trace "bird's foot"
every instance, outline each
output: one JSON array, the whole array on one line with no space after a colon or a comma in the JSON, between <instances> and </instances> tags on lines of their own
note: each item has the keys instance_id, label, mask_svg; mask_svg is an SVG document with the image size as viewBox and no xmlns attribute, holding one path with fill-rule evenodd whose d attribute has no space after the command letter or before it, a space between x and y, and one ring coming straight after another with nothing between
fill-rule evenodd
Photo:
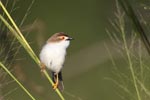
<instances>
[{"instance_id":1,"label":"bird's foot","mask_svg":"<svg viewBox=\"0 0 150 100\"><path fill-rule=\"evenodd\" d=\"M53 85L53 89L56 90L58 87L58 81L59 83L58 78L58 74L54 73L56 74L56 80Z\"/></svg>"},{"instance_id":2,"label":"bird's foot","mask_svg":"<svg viewBox=\"0 0 150 100\"><path fill-rule=\"evenodd\" d=\"M58 86L58 82L53 84L53 89L56 90Z\"/></svg>"}]
</instances>

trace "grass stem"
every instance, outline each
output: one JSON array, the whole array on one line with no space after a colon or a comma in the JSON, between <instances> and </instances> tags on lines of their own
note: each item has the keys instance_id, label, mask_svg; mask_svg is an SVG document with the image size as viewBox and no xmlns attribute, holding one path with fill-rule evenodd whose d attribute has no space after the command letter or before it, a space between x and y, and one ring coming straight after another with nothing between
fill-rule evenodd
<instances>
[{"instance_id":1,"label":"grass stem","mask_svg":"<svg viewBox=\"0 0 150 100\"><path fill-rule=\"evenodd\" d=\"M141 98L138 88L136 80L135 72L134 71L132 62L129 49L128 48L126 39L125 34L124 28L122 27L121 26L121 31L124 44L124 46L126 53L129 64L129 66L133 80L133 81L135 88L138 99L139 100L141 100Z\"/></svg>"}]
</instances>

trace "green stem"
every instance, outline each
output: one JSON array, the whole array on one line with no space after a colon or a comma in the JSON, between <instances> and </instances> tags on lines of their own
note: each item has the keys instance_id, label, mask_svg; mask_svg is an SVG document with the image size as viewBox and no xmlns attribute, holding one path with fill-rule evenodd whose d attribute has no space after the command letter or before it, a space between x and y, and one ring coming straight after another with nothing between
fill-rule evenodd
<instances>
[{"instance_id":1,"label":"green stem","mask_svg":"<svg viewBox=\"0 0 150 100\"><path fill-rule=\"evenodd\" d=\"M32 100L36 100L28 91L21 83L17 80L13 74L11 74L11 72L1 63L3 62L0 62L0 66L8 73L10 77L12 77L16 82L28 95Z\"/></svg>"},{"instance_id":2,"label":"green stem","mask_svg":"<svg viewBox=\"0 0 150 100\"><path fill-rule=\"evenodd\" d=\"M140 94L138 88L136 80L136 77L134 72L133 65L131 59L130 52L127 46L126 38L125 37L124 29L125 28L121 27L121 31L123 39L125 49L127 57L129 64L129 66L133 80L133 81L135 88L137 94L138 100L141 100Z\"/></svg>"},{"instance_id":3,"label":"green stem","mask_svg":"<svg viewBox=\"0 0 150 100\"><path fill-rule=\"evenodd\" d=\"M13 28L2 16L1 14L0 17L0 18L8 28L15 36L25 49L29 54L31 57L39 66L40 68L40 61L33 51L32 49L26 40L17 26L14 21L11 17L8 12L4 6L0 0L0 5L8 17L11 22L15 28L14 30ZM54 84L52 80L49 76L46 70L44 70L43 73L44 73L46 77L52 85ZM56 91L57 95L58 94L61 99L61 100L65 100L63 96L59 90L57 88Z\"/></svg>"}]
</instances>

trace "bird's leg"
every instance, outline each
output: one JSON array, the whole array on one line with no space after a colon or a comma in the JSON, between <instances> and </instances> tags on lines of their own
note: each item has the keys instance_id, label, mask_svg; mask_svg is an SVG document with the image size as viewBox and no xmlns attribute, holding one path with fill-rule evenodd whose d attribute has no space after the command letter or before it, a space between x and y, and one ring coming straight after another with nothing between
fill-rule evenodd
<instances>
[{"instance_id":1,"label":"bird's leg","mask_svg":"<svg viewBox=\"0 0 150 100\"><path fill-rule=\"evenodd\" d=\"M40 64L41 70L42 73L46 68L44 64L42 63Z\"/></svg>"},{"instance_id":2,"label":"bird's leg","mask_svg":"<svg viewBox=\"0 0 150 100\"><path fill-rule=\"evenodd\" d=\"M58 73L56 73L56 78L55 82L53 86L53 88L55 91L58 86L58 81L59 83L58 78Z\"/></svg>"}]
</instances>

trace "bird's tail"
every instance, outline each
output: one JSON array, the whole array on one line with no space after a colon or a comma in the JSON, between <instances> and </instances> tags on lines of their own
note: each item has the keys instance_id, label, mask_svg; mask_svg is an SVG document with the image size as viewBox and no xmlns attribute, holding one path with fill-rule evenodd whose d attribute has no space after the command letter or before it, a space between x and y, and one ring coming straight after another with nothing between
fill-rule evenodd
<instances>
[{"instance_id":1,"label":"bird's tail","mask_svg":"<svg viewBox=\"0 0 150 100\"><path fill-rule=\"evenodd\" d=\"M58 74L58 82L59 80L58 85L58 89L61 91L65 90L64 89L63 81L62 74L61 70ZM55 73L56 72L52 72L52 79L54 83L56 83L56 79L57 77Z\"/></svg>"}]
</instances>

